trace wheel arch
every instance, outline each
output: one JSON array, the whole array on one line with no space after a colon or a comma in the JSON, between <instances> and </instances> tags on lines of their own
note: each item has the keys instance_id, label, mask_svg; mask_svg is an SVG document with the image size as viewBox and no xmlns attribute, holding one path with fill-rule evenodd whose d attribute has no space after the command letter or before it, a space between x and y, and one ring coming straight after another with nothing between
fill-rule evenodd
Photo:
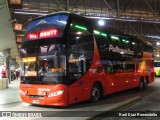
<instances>
[{"instance_id":1,"label":"wheel arch","mask_svg":"<svg viewBox=\"0 0 160 120\"><path fill-rule=\"evenodd\" d=\"M98 80L94 82L92 86L95 86L93 85L98 84L99 85L101 89L102 95L104 95L104 91L103 88L104 90L102 83Z\"/></svg>"}]
</instances>

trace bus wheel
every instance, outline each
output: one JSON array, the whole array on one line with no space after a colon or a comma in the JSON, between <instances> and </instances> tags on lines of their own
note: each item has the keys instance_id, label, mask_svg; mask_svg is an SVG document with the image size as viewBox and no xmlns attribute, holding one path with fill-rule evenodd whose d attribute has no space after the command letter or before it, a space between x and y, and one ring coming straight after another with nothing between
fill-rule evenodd
<instances>
[{"instance_id":1,"label":"bus wheel","mask_svg":"<svg viewBox=\"0 0 160 120\"><path fill-rule=\"evenodd\" d=\"M139 84L139 88L138 86L139 90L143 90L144 88L144 82L143 78L141 78Z\"/></svg>"},{"instance_id":2,"label":"bus wheel","mask_svg":"<svg viewBox=\"0 0 160 120\"><path fill-rule=\"evenodd\" d=\"M99 101L101 99L102 95L102 90L100 85L96 83L95 83L92 89L91 94L91 101L94 102Z\"/></svg>"}]
</instances>

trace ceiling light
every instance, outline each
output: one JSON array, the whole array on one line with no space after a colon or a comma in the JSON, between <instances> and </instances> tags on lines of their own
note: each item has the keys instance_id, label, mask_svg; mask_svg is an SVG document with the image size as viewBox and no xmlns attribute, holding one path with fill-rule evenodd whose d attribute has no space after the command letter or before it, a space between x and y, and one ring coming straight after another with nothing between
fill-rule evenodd
<instances>
[{"instance_id":1,"label":"ceiling light","mask_svg":"<svg viewBox=\"0 0 160 120\"><path fill-rule=\"evenodd\" d=\"M99 20L98 23L100 26L104 26L105 23L104 20Z\"/></svg>"}]
</instances>

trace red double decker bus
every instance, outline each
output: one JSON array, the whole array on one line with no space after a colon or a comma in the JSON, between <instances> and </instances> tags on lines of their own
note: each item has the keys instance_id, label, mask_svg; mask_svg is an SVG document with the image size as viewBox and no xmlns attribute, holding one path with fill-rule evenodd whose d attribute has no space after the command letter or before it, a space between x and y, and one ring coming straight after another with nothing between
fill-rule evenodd
<instances>
[{"instance_id":1,"label":"red double decker bus","mask_svg":"<svg viewBox=\"0 0 160 120\"><path fill-rule=\"evenodd\" d=\"M75 14L65 12L61 12L41 17L30 22L25 34L20 51L21 59L22 57L21 71L20 94L22 101L31 104L47 105L60 106L67 106L67 105L91 99L94 102L98 101L102 96L120 91L137 87L141 89L147 88L147 84L154 82L153 47L147 44L146 44L137 38L132 36L126 35L113 29L105 27L96 27L95 23L88 19Z\"/></svg>"}]
</instances>

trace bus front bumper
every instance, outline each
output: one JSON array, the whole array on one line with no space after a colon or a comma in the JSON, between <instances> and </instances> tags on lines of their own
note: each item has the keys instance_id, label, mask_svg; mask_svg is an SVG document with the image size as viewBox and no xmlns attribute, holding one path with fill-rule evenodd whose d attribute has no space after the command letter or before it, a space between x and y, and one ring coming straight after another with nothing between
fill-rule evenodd
<instances>
[{"instance_id":1,"label":"bus front bumper","mask_svg":"<svg viewBox=\"0 0 160 120\"><path fill-rule=\"evenodd\" d=\"M22 101L29 104L39 105L43 105L48 106L46 105L51 106L67 106L68 104L68 100L65 94L57 96L54 96L50 97L46 96L32 95L28 95L20 94Z\"/></svg>"}]
</instances>

